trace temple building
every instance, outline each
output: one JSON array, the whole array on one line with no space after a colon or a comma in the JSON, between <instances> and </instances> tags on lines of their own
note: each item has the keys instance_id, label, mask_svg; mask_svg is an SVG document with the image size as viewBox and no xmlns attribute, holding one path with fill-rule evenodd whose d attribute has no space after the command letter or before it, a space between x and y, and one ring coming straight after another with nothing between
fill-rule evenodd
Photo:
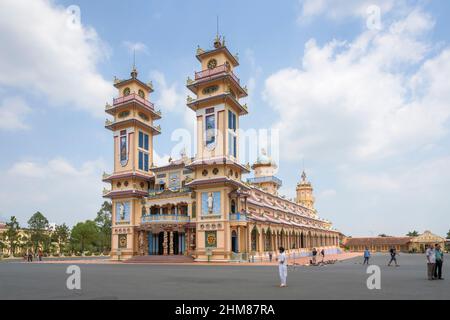
<instances>
[{"instance_id":1,"label":"temple building","mask_svg":"<svg viewBox=\"0 0 450 320\"><path fill-rule=\"evenodd\" d=\"M247 96L247 88L242 85L235 72L239 64L237 56L230 53L223 39L217 35L211 49L205 51L199 47L196 54L201 70L187 80L187 87L196 97L187 97L187 107L196 112L197 154L191 158L182 152L179 159L169 161L167 165L156 167L153 163L153 137L161 132L160 126L154 126L154 121L161 119L161 114L149 100L153 89L151 83L145 84L137 78L138 73L134 67L129 80L114 79L118 94L112 105L106 104L106 112L115 118L106 122L106 128L113 132L114 142L114 173L104 174L103 181L111 184L111 190L104 190L104 197L111 198L113 205L112 248L111 255L115 258L127 259L137 256L187 256L199 261L238 261L253 258L266 258L271 251L275 254L279 246L285 247L288 253L306 254L312 247L323 248L329 253L338 252L339 232L333 228L331 222L319 217L314 207L313 189L304 171L296 190L298 196L294 202L278 194L282 181L275 176L277 166L263 149L254 166L242 165L239 160L239 133L240 117L248 114L248 107L239 100ZM253 170L253 178L244 179L242 175L249 174Z\"/></svg>"}]
</instances>

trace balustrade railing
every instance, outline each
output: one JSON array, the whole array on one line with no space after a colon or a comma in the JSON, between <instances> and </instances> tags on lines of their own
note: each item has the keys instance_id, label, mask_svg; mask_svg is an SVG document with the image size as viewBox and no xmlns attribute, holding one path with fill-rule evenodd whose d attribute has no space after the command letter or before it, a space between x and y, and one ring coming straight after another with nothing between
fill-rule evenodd
<instances>
[{"instance_id":1,"label":"balustrade railing","mask_svg":"<svg viewBox=\"0 0 450 320\"><path fill-rule=\"evenodd\" d=\"M156 222L177 222L175 223L184 222L189 222L191 218L187 215L173 214L151 214L149 215L145 215L141 217L141 222L143 223Z\"/></svg>"}]
</instances>

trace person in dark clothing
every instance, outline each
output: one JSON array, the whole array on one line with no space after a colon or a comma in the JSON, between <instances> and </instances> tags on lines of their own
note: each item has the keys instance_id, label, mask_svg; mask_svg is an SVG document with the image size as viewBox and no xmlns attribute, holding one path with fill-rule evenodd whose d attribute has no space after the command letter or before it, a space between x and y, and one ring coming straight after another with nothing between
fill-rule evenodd
<instances>
[{"instance_id":1,"label":"person in dark clothing","mask_svg":"<svg viewBox=\"0 0 450 320\"><path fill-rule=\"evenodd\" d=\"M395 247L392 247L389 252L390 252L390 256L391 256L390 260L388 264L389 267L393 261L394 263L395 261L395 265L396 267L399 266L397 262L396 255L397 257L397 253Z\"/></svg>"},{"instance_id":2,"label":"person in dark clothing","mask_svg":"<svg viewBox=\"0 0 450 320\"><path fill-rule=\"evenodd\" d=\"M322 261L323 263L325 256L325 250L323 249L321 251Z\"/></svg>"},{"instance_id":3,"label":"person in dark clothing","mask_svg":"<svg viewBox=\"0 0 450 320\"><path fill-rule=\"evenodd\" d=\"M313 264L316 264L317 260L316 262L317 252L316 248L313 248L312 255L312 260Z\"/></svg>"},{"instance_id":4,"label":"person in dark clothing","mask_svg":"<svg viewBox=\"0 0 450 320\"><path fill-rule=\"evenodd\" d=\"M436 243L435 248L435 254L436 260L434 272L434 278L436 279L443 280L442 275L443 257L443 252L440 245Z\"/></svg>"}]
</instances>

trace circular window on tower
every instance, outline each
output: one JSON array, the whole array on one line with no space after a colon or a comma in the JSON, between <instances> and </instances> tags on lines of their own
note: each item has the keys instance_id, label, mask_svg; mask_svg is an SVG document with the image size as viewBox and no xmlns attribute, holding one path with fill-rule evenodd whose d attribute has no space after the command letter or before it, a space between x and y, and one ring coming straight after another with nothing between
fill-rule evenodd
<instances>
[{"instance_id":1,"label":"circular window on tower","mask_svg":"<svg viewBox=\"0 0 450 320\"><path fill-rule=\"evenodd\" d=\"M141 188L143 189L145 185L144 182L141 182L140 185Z\"/></svg>"},{"instance_id":2,"label":"circular window on tower","mask_svg":"<svg viewBox=\"0 0 450 320\"><path fill-rule=\"evenodd\" d=\"M127 182L129 181L125 181L124 184L125 187L127 187L129 183Z\"/></svg>"},{"instance_id":3,"label":"circular window on tower","mask_svg":"<svg viewBox=\"0 0 450 320\"><path fill-rule=\"evenodd\" d=\"M209 175L208 174L208 169L207 171L206 169L202 171L202 175L205 176Z\"/></svg>"},{"instance_id":4,"label":"circular window on tower","mask_svg":"<svg viewBox=\"0 0 450 320\"><path fill-rule=\"evenodd\" d=\"M143 90L139 89L138 91L138 95L142 98L145 99L145 94Z\"/></svg>"},{"instance_id":5,"label":"circular window on tower","mask_svg":"<svg viewBox=\"0 0 450 320\"><path fill-rule=\"evenodd\" d=\"M207 65L208 69L213 69L217 67L217 60L215 59L211 59L209 60Z\"/></svg>"},{"instance_id":6,"label":"circular window on tower","mask_svg":"<svg viewBox=\"0 0 450 320\"><path fill-rule=\"evenodd\" d=\"M120 181L118 182L117 183L116 185L118 189L119 188L121 187L121 182Z\"/></svg>"},{"instance_id":7,"label":"circular window on tower","mask_svg":"<svg viewBox=\"0 0 450 320\"><path fill-rule=\"evenodd\" d=\"M219 171L218 168L214 168L213 170L213 174L216 175L220 172Z\"/></svg>"},{"instance_id":8,"label":"circular window on tower","mask_svg":"<svg viewBox=\"0 0 450 320\"><path fill-rule=\"evenodd\" d=\"M123 92L124 96L128 96L130 93L130 88L128 87L126 87Z\"/></svg>"}]
</instances>

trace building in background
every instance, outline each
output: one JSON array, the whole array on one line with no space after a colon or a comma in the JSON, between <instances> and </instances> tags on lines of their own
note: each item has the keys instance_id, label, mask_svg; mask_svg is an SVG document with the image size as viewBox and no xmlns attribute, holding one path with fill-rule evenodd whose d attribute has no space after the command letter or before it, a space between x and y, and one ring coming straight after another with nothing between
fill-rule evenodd
<instances>
[{"instance_id":1,"label":"building in background","mask_svg":"<svg viewBox=\"0 0 450 320\"><path fill-rule=\"evenodd\" d=\"M353 238L349 237L344 240L343 245L351 251L356 252L360 252L364 251L366 247L373 252L388 252L393 247L400 252L425 252L426 245L431 245L440 244L444 249L445 245L445 238L439 236L434 234L429 231L425 231L424 233L416 237L369 237Z\"/></svg>"},{"instance_id":2,"label":"building in background","mask_svg":"<svg viewBox=\"0 0 450 320\"><path fill-rule=\"evenodd\" d=\"M195 112L197 127L196 156L191 158L182 151L178 160L170 159L168 165L157 167L153 166L153 137L161 132L159 127L155 127L153 121L161 118L161 114L148 99L153 90L151 84L145 84L137 78L137 70L133 69L130 80L115 80L119 96L111 105L106 105L106 112L114 117L113 121L107 120L105 127L113 132L114 142L114 173L104 175L103 181L111 184L111 190L104 190L104 196L112 199L113 209L112 244L111 256L126 259L136 256L189 256L198 261L231 261L264 258L271 252L276 254L278 246L284 246L288 253L308 254L312 247L323 248L329 253L338 253L339 232L333 228L331 222L319 217L314 207L313 189L304 172L297 187L297 200L291 201L277 194L282 181L275 176L276 165L264 150L253 167L254 177L244 181L243 175L251 172L249 165L242 165L239 160L239 133L240 117L248 114L248 107L239 100L247 96L247 89L241 83L235 72L239 64L237 57L229 52L223 39L217 36L210 50L197 49L196 57L200 63L201 71L195 73L194 79L188 78L187 87L197 98L187 97L187 106Z\"/></svg>"}]
</instances>

